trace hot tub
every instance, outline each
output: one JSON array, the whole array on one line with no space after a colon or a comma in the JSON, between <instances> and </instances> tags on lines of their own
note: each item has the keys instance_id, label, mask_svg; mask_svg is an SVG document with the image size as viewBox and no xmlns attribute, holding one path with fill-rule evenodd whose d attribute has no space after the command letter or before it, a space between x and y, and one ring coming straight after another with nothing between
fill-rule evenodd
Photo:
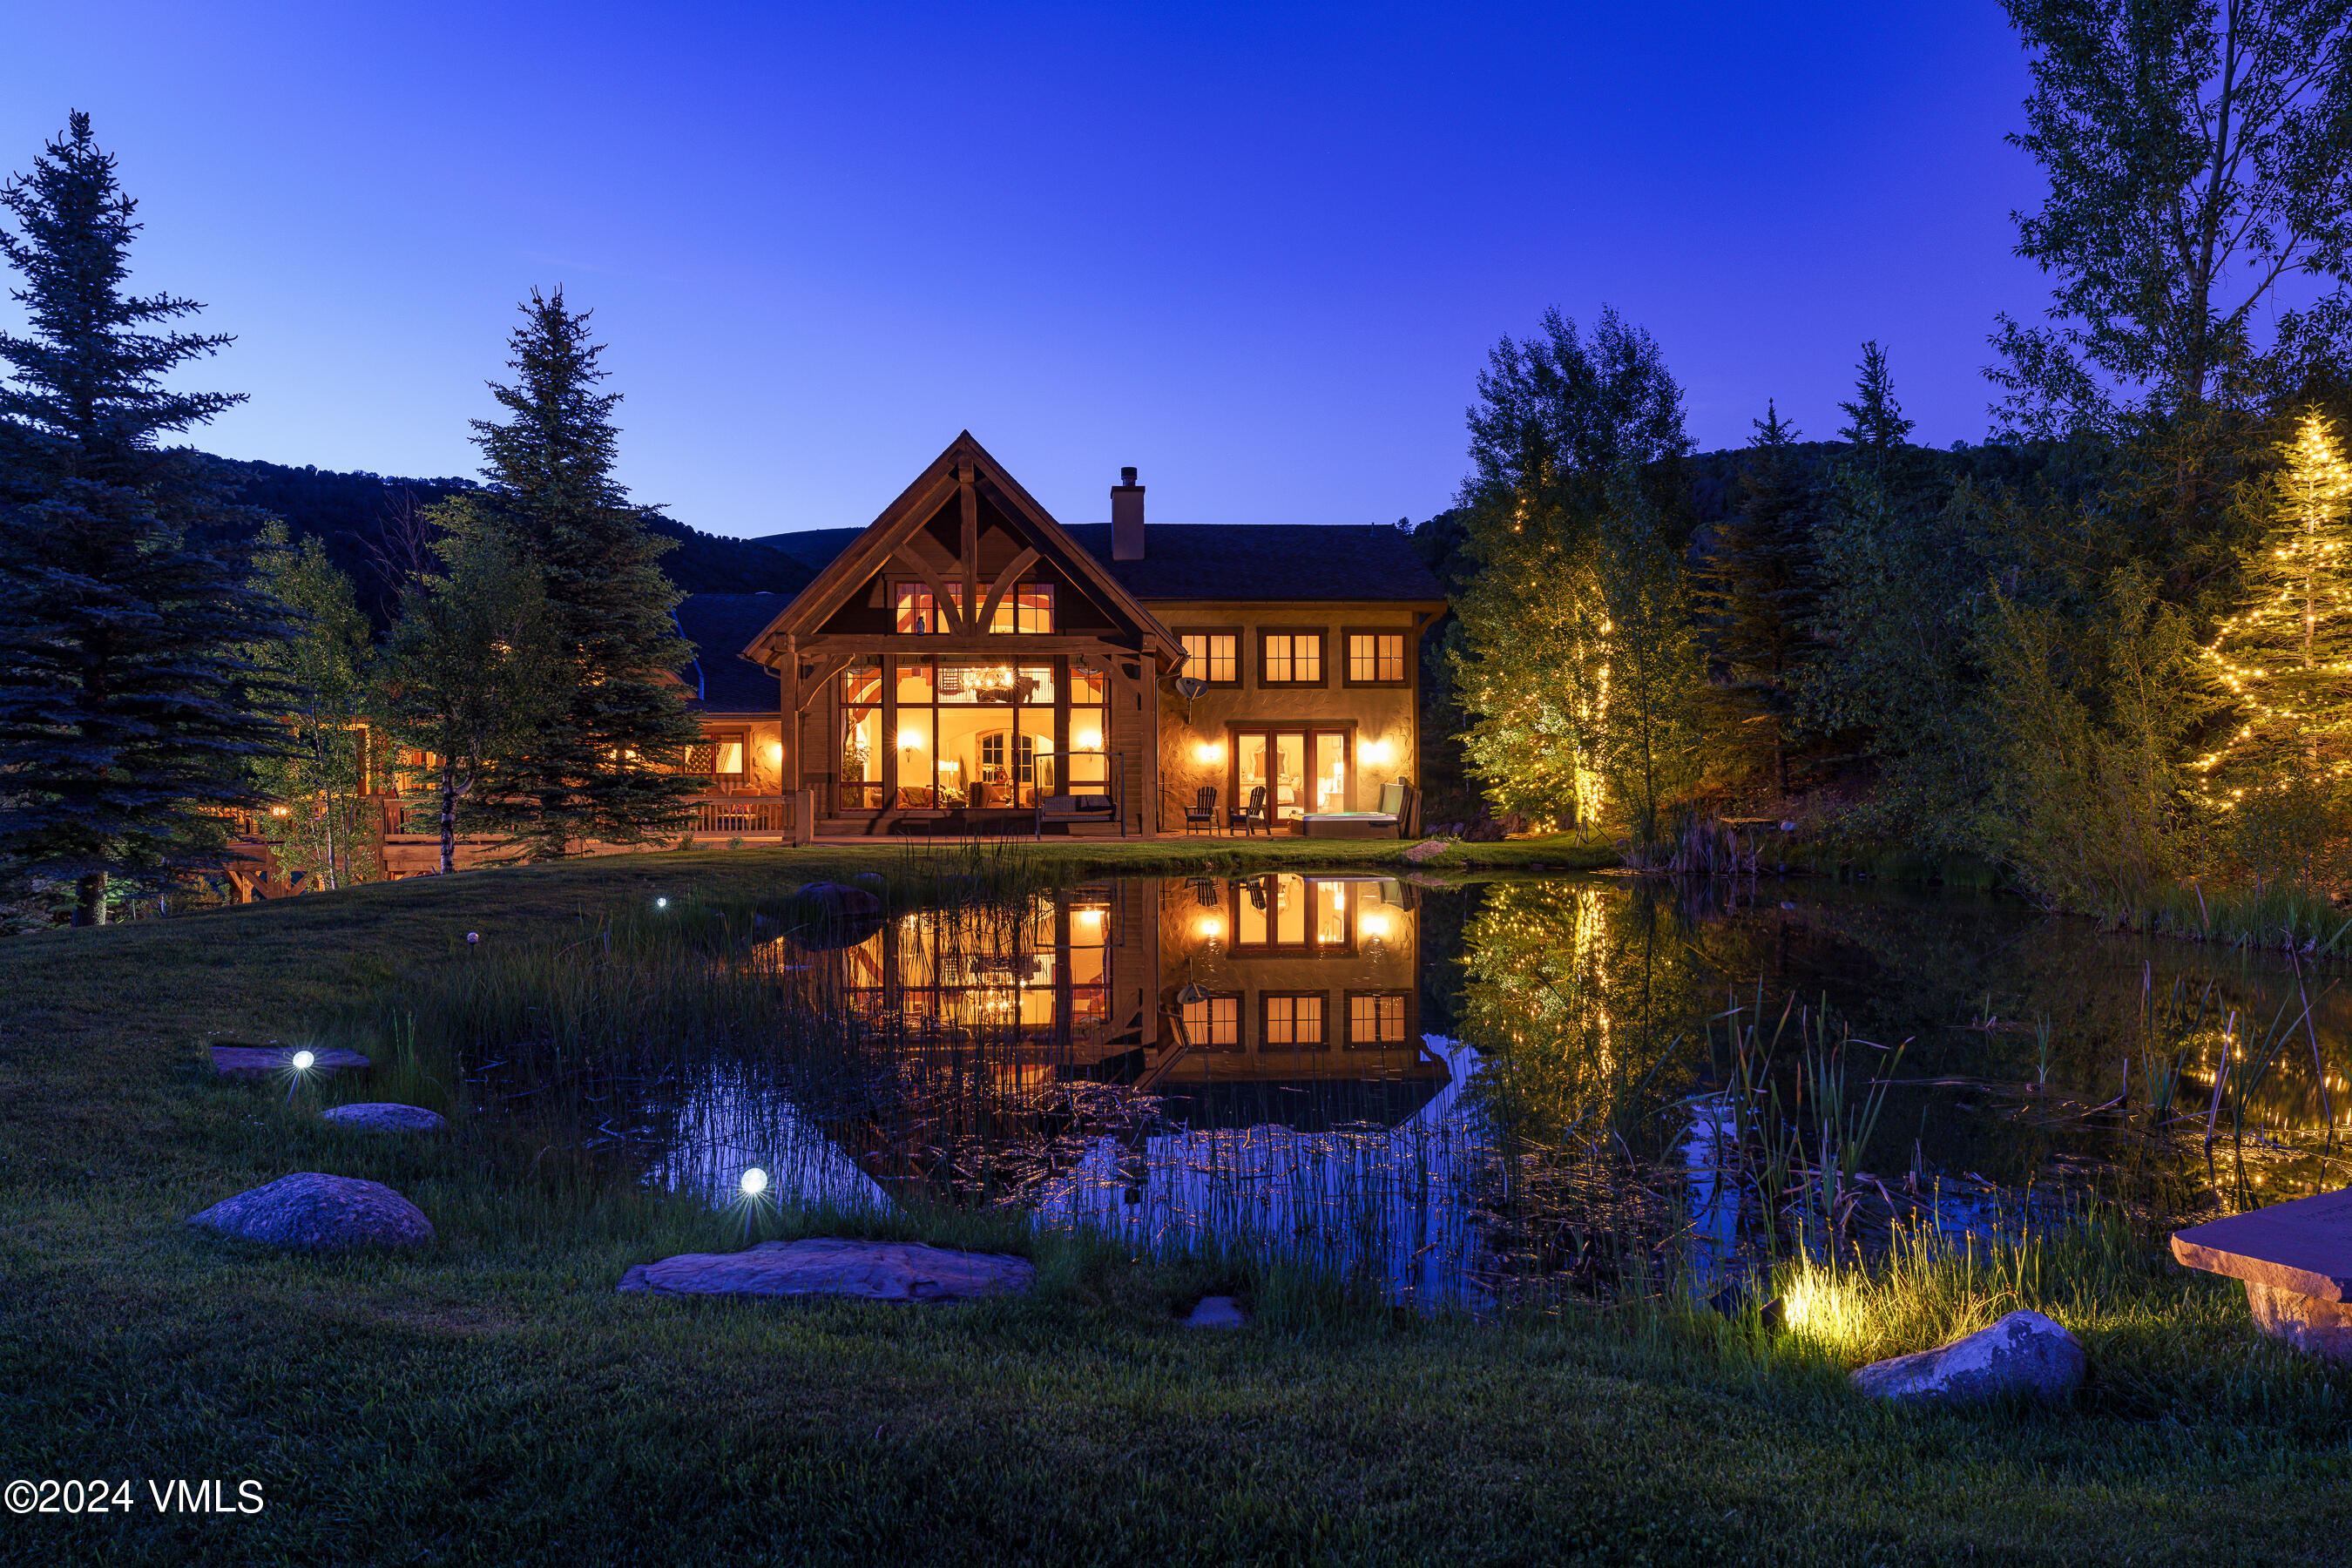
<instances>
[{"instance_id":1,"label":"hot tub","mask_svg":"<svg viewBox=\"0 0 2352 1568\"><path fill-rule=\"evenodd\" d=\"M1300 830L1304 836L1339 838L1392 838L1398 837L1398 818L1392 814L1378 812L1308 813L1300 818Z\"/></svg>"}]
</instances>

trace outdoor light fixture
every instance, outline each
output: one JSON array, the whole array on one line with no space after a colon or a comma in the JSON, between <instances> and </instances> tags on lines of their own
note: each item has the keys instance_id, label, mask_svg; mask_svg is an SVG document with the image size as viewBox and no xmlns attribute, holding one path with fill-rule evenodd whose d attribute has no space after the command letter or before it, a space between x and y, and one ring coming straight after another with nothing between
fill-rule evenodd
<instances>
[{"instance_id":1,"label":"outdoor light fixture","mask_svg":"<svg viewBox=\"0 0 2352 1568\"><path fill-rule=\"evenodd\" d=\"M466 936L466 941L469 948L478 946L480 940L479 933L476 931L468 931Z\"/></svg>"},{"instance_id":2,"label":"outdoor light fixture","mask_svg":"<svg viewBox=\"0 0 2352 1568\"><path fill-rule=\"evenodd\" d=\"M1202 918L1196 922L1195 931L1202 939L1213 942L1222 934L1222 921L1218 917L1211 916Z\"/></svg>"},{"instance_id":3,"label":"outdoor light fixture","mask_svg":"<svg viewBox=\"0 0 2352 1568\"><path fill-rule=\"evenodd\" d=\"M1360 750L1360 760L1367 765L1386 766L1391 759L1392 749L1390 742L1383 738L1366 742Z\"/></svg>"},{"instance_id":4,"label":"outdoor light fixture","mask_svg":"<svg viewBox=\"0 0 2352 1568\"><path fill-rule=\"evenodd\" d=\"M311 1070L315 1064L315 1058L313 1053L306 1049L298 1051L289 1058L289 1065L296 1073L303 1073Z\"/></svg>"},{"instance_id":5,"label":"outdoor light fixture","mask_svg":"<svg viewBox=\"0 0 2352 1568\"><path fill-rule=\"evenodd\" d=\"M763 1169L755 1166L747 1169L740 1178L739 1188L745 1198L756 1199L765 1193L769 1184L769 1177Z\"/></svg>"},{"instance_id":6,"label":"outdoor light fixture","mask_svg":"<svg viewBox=\"0 0 2352 1568\"><path fill-rule=\"evenodd\" d=\"M1195 747L1196 759L1204 763L1213 763L1223 759L1223 747L1220 742L1209 741L1198 742Z\"/></svg>"},{"instance_id":7,"label":"outdoor light fixture","mask_svg":"<svg viewBox=\"0 0 2352 1568\"><path fill-rule=\"evenodd\" d=\"M1386 937L1390 929L1388 918L1379 913L1367 912L1360 920L1360 929L1362 935L1369 939L1376 940Z\"/></svg>"},{"instance_id":8,"label":"outdoor light fixture","mask_svg":"<svg viewBox=\"0 0 2352 1568\"><path fill-rule=\"evenodd\" d=\"M667 908L667 900L665 895L655 900L655 907L658 910Z\"/></svg>"}]
</instances>

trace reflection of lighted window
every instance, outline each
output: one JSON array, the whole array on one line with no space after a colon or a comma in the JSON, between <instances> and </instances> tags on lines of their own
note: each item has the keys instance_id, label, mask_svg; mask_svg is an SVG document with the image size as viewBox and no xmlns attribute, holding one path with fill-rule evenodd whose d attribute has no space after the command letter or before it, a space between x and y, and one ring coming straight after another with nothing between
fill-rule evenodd
<instances>
[{"instance_id":1,"label":"reflection of lighted window","mask_svg":"<svg viewBox=\"0 0 2352 1568\"><path fill-rule=\"evenodd\" d=\"M1182 1021L1187 1037L1194 1047L1231 1047L1239 1045L1239 995L1222 994L1182 1005Z\"/></svg>"},{"instance_id":2,"label":"reflection of lighted window","mask_svg":"<svg viewBox=\"0 0 2352 1568\"><path fill-rule=\"evenodd\" d=\"M1270 995L1265 998L1265 1044L1268 1046L1297 1046L1321 1045L1324 1037L1324 997L1319 994L1302 995Z\"/></svg>"},{"instance_id":3,"label":"reflection of lighted window","mask_svg":"<svg viewBox=\"0 0 2352 1568\"><path fill-rule=\"evenodd\" d=\"M1402 1043L1405 1038L1405 996L1402 994L1353 994L1349 998L1349 1042L1355 1044Z\"/></svg>"},{"instance_id":4,"label":"reflection of lighted window","mask_svg":"<svg viewBox=\"0 0 2352 1568\"><path fill-rule=\"evenodd\" d=\"M1349 945L1349 884L1343 881L1313 879L1286 873L1252 879L1237 885L1234 943L1240 947L1293 947L1317 952L1345 952Z\"/></svg>"}]
</instances>

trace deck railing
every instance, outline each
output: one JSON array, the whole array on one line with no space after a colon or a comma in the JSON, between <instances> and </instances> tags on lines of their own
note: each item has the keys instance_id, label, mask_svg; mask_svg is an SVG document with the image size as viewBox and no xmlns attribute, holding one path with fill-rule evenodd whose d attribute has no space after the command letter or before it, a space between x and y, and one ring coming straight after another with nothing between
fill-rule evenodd
<instances>
[{"instance_id":1,"label":"deck railing","mask_svg":"<svg viewBox=\"0 0 2352 1568\"><path fill-rule=\"evenodd\" d=\"M788 835L793 831L793 801L788 796L778 795L697 795L688 801L689 816L682 830L698 835ZM385 837L438 837L438 806L432 802L382 799Z\"/></svg>"}]
</instances>

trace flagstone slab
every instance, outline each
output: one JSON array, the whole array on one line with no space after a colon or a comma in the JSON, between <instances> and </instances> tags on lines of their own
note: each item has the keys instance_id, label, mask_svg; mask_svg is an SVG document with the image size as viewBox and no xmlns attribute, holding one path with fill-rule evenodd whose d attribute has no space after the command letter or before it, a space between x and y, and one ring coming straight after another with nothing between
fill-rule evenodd
<instances>
[{"instance_id":1,"label":"flagstone slab","mask_svg":"<svg viewBox=\"0 0 2352 1568\"><path fill-rule=\"evenodd\" d=\"M429 1245L435 1238L434 1227L425 1215L399 1193L379 1183L318 1173L297 1173L225 1200L190 1217L187 1224L244 1239L293 1250L338 1251Z\"/></svg>"},{"instance_id":2,"label":"flagstone slab","mask_svg":"<svg viewBox=\"0 0 2352 1568\"><path fill-rule=\"evenodd\" d=\"M363 1131L394 1132L430 1131L446 1127L446 1118L427 1109L391 1102L356 1102L335 1107L322 1112L322 1120L339 1126Z\"/></svg>"},{"instance_id":3,"label":"flagstone slab","mask_svg":"<svg viewBox=\"0 0 2352 1568\"><path fill-rule=\"evenodd\" d=\"M372 1065L369 1058L360 1053L341 1048L273 1045L266 1047L215 1045L209 1048L214 1070L226 1077L255 1079L284 1077L292 1074L292 1058L299 1050L309 1049L314 1058L310 1071L324 1076L339 1070L365 1070Z\"/></svg>"},{"instance_id":4,"label":"flagstone slab","mask_svg":"<svg viewBox=\"0 0 2352 1568\"><path fill-rule=\"evenodd\" d=\"M735 1253L680 1255L627 1269L617 1290L670 1296L699 1295L785 1299L836 1299L902 1304L941 1304L1025 1292L1034 1282L1034 1269L1028 1260L1010 1256L959 1252L919 1244L813 1237L794 1242L770 1241Z\"/></svg>"},{"instance_id":5,"label":"flagstone slab","mask_svg":"<svg viewBox=\"0 0 2352 1568\"><path fill-rule=\"evenodd\" d=\"M2352 1301L2352 1188L2244 1212L2177 1232L2171 1237L2172 1255L2183 1265L2329 1302Z\"/></svg>"}]
</instances>

